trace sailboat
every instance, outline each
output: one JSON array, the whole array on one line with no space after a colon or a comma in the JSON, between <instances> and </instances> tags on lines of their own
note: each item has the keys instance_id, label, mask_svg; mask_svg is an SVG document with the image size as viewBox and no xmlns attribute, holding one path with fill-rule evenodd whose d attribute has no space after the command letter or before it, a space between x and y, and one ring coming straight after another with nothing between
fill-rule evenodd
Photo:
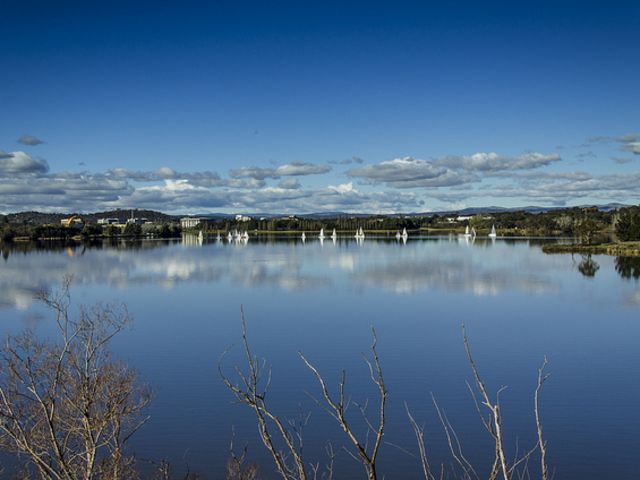
<instances>
[{"instance_id":1,"label":"sailboat","mask_svg":"<svg viewBox=\"0 0 640 480\"><path fill-rule=\"evenodd\" d=\"M402 238L406 240L408 238L408 234L406 228L407 227L403 228L402 237Z\"/></svg>"},{"instance_id":2,"label":"sailboat","mask_svg":"<svg viewBox=\"0 0 640 480\"><path fill-rule=\"evenodd\" d=\"M471 235L469 226L467 225L465 229L464 237L470 237Z\"/></svg>"},{"instance_id":3,"label":"sailboat","mask_svg":"<svg viewBox=\"0 0 640 480\"><path fill-rule=\"evenodd\" d=\"M247 231L246 231L242 233L240 237L243 240L247 240L249 239L249 235Z\"/></svg>"},{"instance_id":4,"label":"sailboat","mask_svg":"<svg viewBox=\"0 0 640 480\"><path fill-rule=\"evenodd\" d=\"M333 240L337 239L337 235L336 230L334 227L331 237Z\"/></svg>"},{"instance_id":5,"label":"sailboat","mask_svg":"<svg viewBox=\"0 0 640 480\"><path fill-rule=\"evenodd\" d=\"M305 242L306 238L306 236L305 232L302 232L301 237L302 242Z\"/></svg>"},{"instance_id":6,"label":"sailboat","mask_svg":"<svg viewBox=\"0 0 640 480\"><path fill-rule=\"evenodd\" d=\"M475 228L472 227L471 230L471 235L474 239L476 236L476 232Z\"/></svg>"},{"instance_id":7,"label":"sailboat","mask_svg":"<svg viewBox=\"0 0 640 480\"><path fill-rule=\"evenodd\" d=\"M217 242L220 242L221 240L221 236L219 232L218 233L216 238Z\"/></svg>"},{"instance_id":8,"label":"sailboat","mask_svg":"<svg viewBox=\"0 0 640 480\"><path fill-rule=\"evenodd\" d=\"M364 231L363 230L361 226L356 232L355 237L357 239L364 239L365 237Z\"/></svg>"},{"instance_id":9,"label":"sailboat","mask_svg":"<svg viewBox=\"0 0 640 480\"><path fill-rule=\"evenodd\" d=\"M322 227L319 234L319 239L323 240L325 237L324 233L324 229Z\"/></svg>"},{"instance_id":10,"label":"sailboat","mask_svg":"<svg viewBox=\"0 0 640 480\"><path fill-rule=\"evenodd\" d=\"M233 238L232 234L230 231L227 236L228 241L231 242Z\"/></svg>"},{"instance_id":11,"label":"sailboat","mask_svg":"<svg viewBox=\"0 0 640 480\"><path fill-rule=\"evenodd\" d=\"M495 239L497 237L496 228L495 230L495 225L492 225L492 227L491 231L488 235L489 238Z\"/></svg>"},{"instance_id":12,"label":"sailboat","mask_svg":"<svg viewBox=\"0 0 640 480\"><path fill-rule=\"evenodd\" d=\"M398 241L399 240L403 237L402 236L400 232L401 231L397 231L395 235L395 237Z\"/></svg>"},{"instance_id":13,"label":"sailboat","mask_svg":"<svg viewBox=\"0 0 640 480\"><path fill-rule=\"evenodd\" d=\"M202 230L200 230L198 236L198 242L201 246L202 245L204 238L204 236Z\"/></svg>"}]
</instances>

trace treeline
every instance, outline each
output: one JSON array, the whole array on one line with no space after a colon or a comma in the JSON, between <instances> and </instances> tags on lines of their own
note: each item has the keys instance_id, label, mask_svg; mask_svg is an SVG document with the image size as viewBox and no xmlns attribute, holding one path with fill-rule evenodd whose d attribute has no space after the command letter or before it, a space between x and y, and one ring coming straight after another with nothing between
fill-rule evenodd
<instances>
[{"instance_id":1,"label":"treeline","mask_svg":"<svg viewBox=\"0 0 640 480\"><path fill-rule=\"evenodd\" d=\"M473 227L479 232L488 232L494 224L501 235L550 236L566 236L577 237L588 243L616 234L621 241L640 240L640 207L636 206L601 212L597 207L584 208L578 207L551 210L544 212L514 211L478 214L471 216L461 216L457 214L385 215L358 216L350 215L327 217L300 216L257 218L241 221L228 217L211 217L190 231L227 232L235 230L243 231L284 232L318 231L323 227L327 233L334 229L341 232L350 232L362 227L366 231L399 231L405 228L409 231L425 230L452 231L463 229L467 226ZM6 242L18 237L35 239L42 238L70 238L76 236L148 236L164 238L178 236L181 232L177 217L150 210L117 210L90 214L81 216L86 223L82 229L64 228L59 221L67 215L30 212L0 216L0 239ZM128 224L125 228L97 225L98 218L117 218L123 224L131 216L138 218L146 218L150 223L143 225Z\"/></svg>"},{"instance_id":2,"label":"treeline","mask_svg":"<svg viewBox=\"0 0 640 480\"><path fill-rule=\"evenodd\" d=\"M224 218L208 220L202 225L195 228L210 231L231 231L235 229L242 231L252 231L256 230L274 232L299 231L317 231L323 228L330 233L333 228L339 231L354 231L361 227L366 230L373 231L377 230L412 229L418 229L422 226L423 217L398 217L380 216L360 217L316 218L291 216L289 217L253 219L246 221L237 221L233 219Z\"/></svg>"},{"instance_id":3,"label":"treeline","mask_svg":"<svg viewBox=\"0 0 640 480\"><path fill-rule=\"evenodd\" d=\"M147 225L140 225L131 223L122 228L112 225L100 225L93 223L86 223L81 229L70 228L57 224L10 223L5 216L0 221L0 241L11 242L18 238L33 240L46 239L57 239L66 240L79 237L86 239L96 237L140 237L147 236L155 238L170 238L180 236L181 232L180 225L173 223L155 223Z\"/></svg>"},{"instance_id":4,"label":"treeline","mask_svg":"<svg viewBox=\"0 0 640 480\"><path fill-rule=\"evenodd\" d=\"M412 230L449 230L453 231L464 229L467 225L479 231L489 231L493 225L504 235L559 236L591 237L599 233L611 235L620 216L617 211L601 211L596 208L576 208L536 213L521 211L480 214L460 217L456 214L439 215L399 216L376 215L367 217L343 216L334 218L290 217L251 219L247 221L239 221L227 218L209 219L194 230L219 231L230 231L236 229L240 231L269 231L273 232L300 231L318 231L321 227L330 232L333 228L339 231L354 231L361 227L366 231L394 231L403 229Z\"/></svg>"},{"instance_id":5,"label":"treeline","mask_svg":"<svg viewBox=\"0 0 640 480\"><path fill-rule=\"evenodd\" d=\"M640 240L640 207L628 207L630 208L621 209L616 220L616 232L619 239L623 241L636 241Z\"/></svg>"}]
</instances>

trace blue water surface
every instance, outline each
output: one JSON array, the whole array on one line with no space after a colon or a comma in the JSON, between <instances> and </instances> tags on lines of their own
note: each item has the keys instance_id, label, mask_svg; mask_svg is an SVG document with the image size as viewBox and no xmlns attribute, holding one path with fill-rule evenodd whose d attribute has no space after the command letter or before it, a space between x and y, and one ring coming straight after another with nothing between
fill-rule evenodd
<instances>
[{"instance_id":1,"label":"blue water surface","mask_svg":"<svg viewBox=\"0 0 640 480\"><path fill-rule=\"evenodd\" d=\"M456 431L466 456L482 476L491 467L493 449L491 439L483 428L466 383L473 381L462 342L461 325L465 324L476 363L491 393L506 385L501 397L509 454L526 451L536 442L532 400L539 366L547 355L551 375L542 392L541 409L549 451L549 462L557 478L637 478L637 433L640 429L640 349L640 289L638 260L604 256L546 255L540 247L551 240L478 238L473 242L456 236L410 237L406 243L387 237L319 241L310 234L305 244L297 237L252 237L246 244L189 237L176 241L148 241L49 248L4 247L0 261L0 332L3 336L29 328L43 337L54 334L50 313L34 300L36 291L55 289L65 275L73 275L73 303L125 302L134 319L132 326L113 341L114 353L136 368L154 392L150 421L131 442L141 465L167 458L178 472L201 472L205 478L222 478L232 436L239 451L246 445L248 460L258 463L269 478L274 478L273 464L259 440L255 418L249 409L236 403L216 371L222 352L233 345L222 366L232 377L234 365L244 365L240 343L240 307L245 311L252 350L272 366L273 377L268 400L274 412L286 419L311 413L304 431L306 460L326 464L325 445L330 441L336 453L336 478L360 477L363 470L341 447L350 445L333 419L313 402L322 395L316 381L298 357L299 350L315 363L335 393L342 369L347 371L347 390L353 403L348 413L364 439L365 428L356 405L369 401L368 411L375 420L378 399L362 354L368 354L374 326L388 393L387 425L378 468L388 478L418 478L420 471L415 440L405 412L405 401L424 429L427 448L433 465L454 465L432 399L432 394ZM538 460L534 455L530 466L535 473Z\"/></svg>"}]
</instances>

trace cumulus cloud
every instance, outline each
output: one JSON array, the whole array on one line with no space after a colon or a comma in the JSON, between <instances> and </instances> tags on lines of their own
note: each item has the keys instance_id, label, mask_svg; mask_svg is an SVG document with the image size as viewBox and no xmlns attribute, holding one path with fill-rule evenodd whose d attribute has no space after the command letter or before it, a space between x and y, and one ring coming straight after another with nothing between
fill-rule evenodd
<instances>
[{"instance_id":1,"label":"cumulus cloud","mask_svg":"<svg viewBox=\"0 0 640 480\"><path fill-rule=\"evenodd\" d=\"M281 165L275 169L278 176L302 176L326 173L330 171L331 167L324 165L319 165L311 163L295 161L290 164Z\"/></svg>"},{"instance_id":2,"label":"cumulus cloud","mask_svg":"<svg viewBox=\"0 0 640 480\"><path fill-rule=\"evenodd\" d=\"M297 179L293 178L289 178L283 180L278 183L278 187L282 189L298 189L302 188L300 183Z\"/></svg>"},{"instance_id":3,"label":"cumulus cloud","mask_svg":"<svg viewBox=\"0 0 640 480\"><path fill-rule=\"evenodd\" d=\"M630 152L634 154L640 155L640 133L631 133L615 137L609 136L602 136L592 137L587 140L587 145L599 143L610 143L614 142L618 144L621 151Z\"/></svg>"},{"instance_id":4,"label":"cumulus cloud","mask_svg":"<svg viewBox=\"0 0 640 480\"><path fill-rule=\"evenodd\" d=\"M17 139L17 142L24 145L29 146L36 146L45 143L44 141L34 136L30 135L22 135L21 137Z\"/></svg>"},{"instance_id":5,"label":"cumulus cloud","mask_svg":"<svg viewBox=\"0 0 640 480\"><path fill-rule=\"evenodd\" d=\"M268 178L278 178L275 172L274 168L246 167L242 167L238 169L233 169L229 171L229 175L233 178L252 178L258 180L264 180Z\"/></svg>"},{"instance_id":6,"label":"cumulus cloud","mask_svg":"<svg viewBox=\"0 0 640 480\"><path fill-rule=\"evenodd\" d=\"M421 160L410 157L398 158L349 170L346 174L354 178L359 178L369 183L382 183L395 188L423 188L450 187L480 181L483 177L506 172L511 172L536 169L561 160L558 154L547 155L533 152L514 157L504 156L492 153L478 153L468 156L449 156L436 160Z\"/></svg>"},{"instance_id":7,"label":"cumulus cloud","mask_svg":"<svg viewBox=\"0 0 640 480\"><path fill-rule=\"evenodd\" d=\"M471 181L471 176L457 172L443 165L438 165L431 161L420 160L409 157L404 157L352 169L346 172L350 177L362 179L370 183L383 183L389 186L397 188L436 187L458 185Z\"/></svg>"},{"instance_id":8,"label":"cumulus cloud","mask_svg":"<svg viewBox=\"0 0 640 480\"><path fill-rule=\"evenodd\" d=\"M229 175L233 178L252 178L260 180L271 179L278 179L284 176L302 176L327 173L332 169L327 165L322 165L305 162L296 161L289 164L282 165L275 168L247 167L242 167L238 169L233 169L229 171Z\"/></svg>"},{"instance_id":9,"label":"cumulus cloud","mask_svg":"<svg viewBox=\"0 0 640 480\"><path fill-rule=\"evenodd\" d=\"M138 182L156 182L166 180L186 180L195 185L210 187L223 186L227 182L221 178L218 173L209 171L195 172L179 172L167 167L162 167L154 171L134 171L122 168L117 168L107 171L107 176L120 179L126 179Z\"/></svg>"},{"instance_id":10,"label":"cumulus cloud","mask_svg":"<svg viewBox=\"0 0 640 480\"><path fill-rule=\"evenodd\" d=\"M22 151L18 151L8 153L0 152L0 176L24 175L29 174L41 174L46 173L49 169L48 163L43 159L32 157Z\"/></svg>"},{"instance_id":11,"label":"cumulus cloud","mask_svg":"<svg viewBox=\"0 0 640 480\"><path fill-rule=\"evenodd\" d=\"M507 156L501 156L494 152L486 153L480 152L469 156L449 156L437 162L439 165L443 165L453 169L462 169L470 171L483 172L513 171L516 170L528 170L550 165L551 163L560 161L561 157L557 154L544 155L544 154L533 152L513 157Z\"/></svg>"},{"instance_id":12,"label":"cumulus cloud","mask_svg":"<svg viewBox=\"0 0 640 480\"><path fill-rule=\"evenodd\" d=\"M480 188L457 191L450 190L444 191L427 191L423 195L443 201L451 202L475 198L514 198L538 202L544 202L555 205L565 205L568 201L590 198L608 202L613 200L637 202L640 198L640 172L624 174L594 175L582 172L564 174L560 173L544 175L521 175L510 177L508 183L486 185Z\"/></svg>"},{"instance_id":13,"label":"cumulus cloud","mask_svg":"<svg viewBox=\"0 0 640 480\"><path fill-rule=\"evenodd\" d=\"M617 138L617 140L621 145L621 150L630 152L637 155L640 155L640 134L628 134Z\"/></svg>"}]
</instances>

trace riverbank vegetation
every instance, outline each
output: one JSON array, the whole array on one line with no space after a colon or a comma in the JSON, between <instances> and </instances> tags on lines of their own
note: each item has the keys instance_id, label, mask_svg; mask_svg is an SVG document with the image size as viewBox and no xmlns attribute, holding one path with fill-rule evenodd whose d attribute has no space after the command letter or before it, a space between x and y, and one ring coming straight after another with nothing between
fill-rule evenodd
<instances>
[{"instance_id":1,"label":"riverbank vegetation","mask_svg":"<svg viewBox=\"0 0 640 480\"><path fill-rule=\"evenodd\" d=\"M227 233L235 230L256 233L293 233L318 231L323 227L327 232L336 229L339 233L352 232L361 227L368 233L394 233L405 228L410 232L439 233L460 233L468 226L474 228L479 235L487 235L494 224L500 236L555 236L572 237L580 240L579 244L601 244L613 238L623 241L640 241L640 207L628 207L611 210L601 210L596 207L582 208L575 207L542 211L500 211L466 215L457 213L439 214L387 215L354 215L346 214L324 215L295 215L262 217L218 215L199 217L199 224L182 230L180 217L147 210L120 210L87 214L51 214L34 212L0 215L0 241L9 242L18 240L118 237L136 237L167 238L179 236L181 232L192 233ZM66 225L63 221L74 217L79 220Z\"/></svg>"},{"instance_id":2,"label":"riverbank vegetation","mask_svg":"<svg viewBox=\"0 0 640 480\"><path fill-rule=\"evenodd\" d=\"M543 252L548 253L570 253L593 254L604 254L618 256L640 256L640 207L631 207L618 210L612 218L613 232L613 240L597 237L600 232L598 225L591 217L584 219L578 226L576 232L577 242L569 244L550 244L543 246Z\"/></svg>"}]
</instances>

